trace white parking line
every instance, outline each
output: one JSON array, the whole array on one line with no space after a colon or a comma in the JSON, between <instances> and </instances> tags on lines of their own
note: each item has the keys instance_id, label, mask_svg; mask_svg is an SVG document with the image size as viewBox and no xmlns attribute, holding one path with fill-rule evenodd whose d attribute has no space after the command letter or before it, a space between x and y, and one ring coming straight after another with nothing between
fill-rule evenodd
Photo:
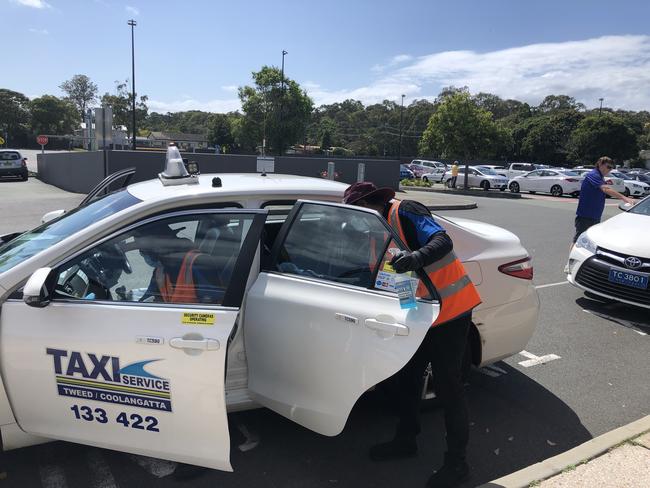
<instances>
[{"instance_id":1,"label":"white parking line","mask_svg":"<svg viewBox=\"0 0 650 488\"><path fill-rule=\"evenodd\" d=\"M39 472L41 480L41 484L42 488L67 488L67 482L64 470L61 466L57 465L48 464L46 465L39 465Z\"/></svg>"},{"instance_id":2,"label":"white parking line","mask_svg":"<svg viewBox=\"0 0 650 488\"><path fill-rule=\"evenodd\" d=\"M553 283L548 284L540 285L535 286L535 289L539 289L556 286L563 285L569 283L566 279L565 281Z\"/></svg>"},{"instance_id":3,"label":"white parking line","mask_svg":"<svg viewBox=\"0 0 650 488\"><path fill-rule=\"evenodd\" d=\"M117 488L117 484L109 467L100 450L92 449L86 452L86 456L90 471L93 485L94 488Z\"/></svg>"},{"instance_id":4,"label":"white parking line","mask_svg":"<svg viewBox=\"0 0 650 488\"><path fill-rule=\"evenodd\" d=\"M561 359L561 357L554 354L550 354L542 356L537 356L527 351L522 350L519 354L529 359L519 362L518 364L524 367L529 367L547 363L557 359Z\"/></svg>"}]
</instances>

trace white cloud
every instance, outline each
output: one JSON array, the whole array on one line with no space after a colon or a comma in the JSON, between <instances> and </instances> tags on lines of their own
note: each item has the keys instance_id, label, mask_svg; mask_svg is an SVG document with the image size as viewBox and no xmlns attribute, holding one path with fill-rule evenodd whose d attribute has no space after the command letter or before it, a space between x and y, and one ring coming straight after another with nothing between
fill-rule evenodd
<instances>
[{"instance_id":1,"label":"white cloud","mask_svg":"<svg viewBox=\"0 0 650 488\"><path fill-rule=\"evenodd\" d=\"M448 51L417 57L407 66L397 67L397 58L407 62L406 55L395 56L392 70L388 64L381 76L368 86L339 90L328 90L316 85L306 88L317 104L339 101L354 97L366 103L380 102L386 99L398 101L403 92L409 98L423 98L437 94L443 86L468 86L472 93L483 91L494 93L504 98L514 98L537 105L547 94L566 94L574 97L589 107L595 107L600 97L604 97L606 106L636 110L650 109L650 44L650 36L638 35L609 36L579 41L536 44L483 53L472 51Z\"/></svg>"},{"instance_id":2,"label":"white cloud","mask_svg":"<svg viewBox=\"0 0 650 488\"><path fill-rule=\"evenodd\" d=\"M228 92L237 92L238 88L238 86L236 85L224 85L226 86L221 86L221 89Z\"/></svg>"},{"instance_id":3,"label":"white cloud","mask_svg":"<svg viewBox=\"0 0 650 488\"><path fill-rule=\"evenodd\" d=\"M157 100L149 99L147 103L150 112L156 112L161 113L196 110L219 113L224 113L240 109L240 102L238 98L233 99L217 99L204 102L193 99L185 99L168 102Z\"/></svg>"},{"instance_id":4,"label":"white cloud","mask_svg":"<svg viewBox=\"0 0 650 488\"><path fill-rule=\"evenodd\" d=\"M33 33L43 35L48 35L49 33L49 31L45 29L42 29L30 28L27 30L31 33Z\"/></svg>"},{"instance_id":5,"label":"white cloud","mask_svg":"<svg viewBox=\"0 0 650 488\"><path fill-rule=\"evenodd\" d=\"M126 12L134 16L138 16L140 13L139 9L135 7L127 5L125 8Z\"/></svg>"},{"instance_id":6,"label":"white cloud","mask_svg":"<svg viewBox=\"0 0 650 488\"><path fill-rule=\"evenodd\" d=\"M43 0L14 0L14 2L23 6L39 9L50 8L52 6Z\"/></svg>"},{"instance_id":7,"label":"white cloud","mask_svg":"<svg viewBox=\"0 0 650 488\"><path fill-rule=\"evenodd\" d=\"M413 56L406 54L401 54L394 56L385 64L377 64L372 67L371 71L378 73L380 73L387 69L412 60Z\"/></svg>"}]
</instances>

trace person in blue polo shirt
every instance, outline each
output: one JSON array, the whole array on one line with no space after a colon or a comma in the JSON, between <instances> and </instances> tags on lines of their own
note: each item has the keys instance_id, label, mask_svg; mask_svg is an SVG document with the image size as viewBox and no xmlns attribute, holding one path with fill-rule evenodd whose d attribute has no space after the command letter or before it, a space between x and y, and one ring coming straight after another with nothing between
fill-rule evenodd
<instances>
[{"instance_id":1,"label":"person in blue polo shirt","mask_svg":"<svg viewBox=\"0 0 650 488\"><path fill-rule=\"evenodd\" d=\"M575 234L573 240L574 244L582 233L592 226L600 222L604 208L606 195L623 200L627 203L634 204L633 199L627 197L614 190L606 185L604 179L614 168L614 164L612 159L608 157L601 157L596 163L596 167L586 175L582 183L579 198L575 221Z\"/></svg>"}]
</instances>

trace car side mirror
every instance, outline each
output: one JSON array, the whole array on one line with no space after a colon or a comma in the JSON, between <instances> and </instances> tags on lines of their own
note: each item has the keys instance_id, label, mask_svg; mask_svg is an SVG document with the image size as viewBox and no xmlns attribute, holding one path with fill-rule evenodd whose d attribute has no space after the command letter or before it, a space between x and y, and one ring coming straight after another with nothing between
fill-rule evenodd
<instances>
[{"instance_id":1,"label":"car side mirror","mask_svg":"<svg viewBox=\"0 0 650 488\"><path fill-rule=\"evenodd\" d=\"M51 298L54 288L54 284L53 280L56 275L52 269L53 268L45 267L36 270L28 280L23 289L23 299L26 304L33 307L42 308L46 306L50 303Z\"/></svg>"},{"instance_id":2,"label":"car side mirror","mask_svg":"<svg viewBox=\"0 0 650 488\"><path fill-rule=\"evenodd\" d=\"M630 209L635 205L624 202L620 202L618 206L619 209L626 212L630 210Z\"/></svg>"},{"instance_id":3,"label":"car side mirror","mask_svg":"<svg viewBox=\"0 0 650 488\"><path fill-rule=\"evenodd\" d=\"M65 210L61 209L53 211L47 213L43 215L41 219L41 223L46 223L57 218L61 216L65 213Z\"/></svg>"}]
</instances>

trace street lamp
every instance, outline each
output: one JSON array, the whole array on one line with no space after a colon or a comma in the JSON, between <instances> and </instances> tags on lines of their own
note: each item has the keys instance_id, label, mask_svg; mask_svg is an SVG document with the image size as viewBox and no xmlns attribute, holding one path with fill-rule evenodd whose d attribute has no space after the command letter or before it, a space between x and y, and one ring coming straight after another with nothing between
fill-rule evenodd
<instances>
[{"instance_id":1,"label":"street lamp","mask_svg":"<svg viewBox=\"0 0 650 488\"><path fill-rule=\"evenodd\" d=\"M131 26L132 36L132 150L136 151L136 103L135 80L135 72L134 49L134 28L137 24L136 20L131 19L126 23Z\"/></svg>"},{"instance_id":2,"label":"street lamp","mask_svg":"<svg viewBox=\"0 0 650 488\"><path fill-rule=\"evenodd\" d=\"M599 98L600 103L599 114L599 118L601 115L603 102L604 98L600 97L602 98Z\"/></svg>"},{"instance_id":3,"label":"street lamp","mask_svg":"<svg viewBox=\"0 0 650 488\"><path fill-rule=\"evenodd\" d=\"M280 121L279 126L279 147L278 149L280 157L282 155L283 137L284 128L283 125L283 113L284 91L284 61L285 55L289 53L283 49L282 52L281 77L281 83L280 106L280 110L279 117Z\"/></svg>"},{"instance_id":4,"label":"street lamp","mask_svg":"<svg viewBox=\"0 0 650 488\"><path fill-rule=\"evenodd\" d=\"M405 95L403 93L401 96L400 123L399 138L399 147L398 152L399 156L398 158L401 162L402 148L402 134L403 112L403 108Z\"/></svg>"}]
</instances>

